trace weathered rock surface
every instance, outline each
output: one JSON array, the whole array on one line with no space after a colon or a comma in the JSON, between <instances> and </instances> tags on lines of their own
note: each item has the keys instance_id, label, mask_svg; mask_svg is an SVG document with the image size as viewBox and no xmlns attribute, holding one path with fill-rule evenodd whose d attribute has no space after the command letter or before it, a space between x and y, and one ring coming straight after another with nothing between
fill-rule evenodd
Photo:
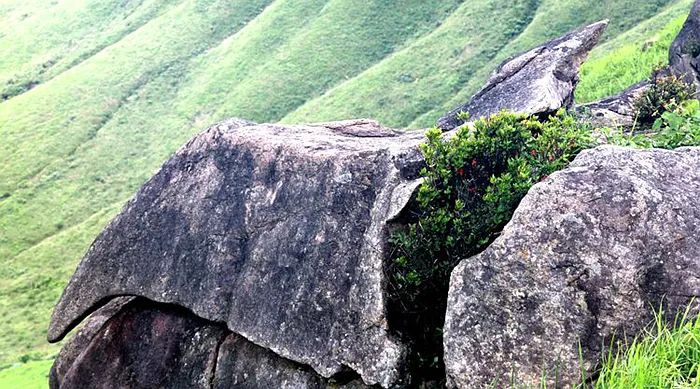
<instances>
[{"instance_id":1,"label":"weathered rock surface","mask_svg":"<svg viewBox=\"0 0 700 389\"><path fill-rule=\"evenodd\" d=\"M82 352L87 348L94 337L103 329L106 322L111 318L120 312L135 299L132 297L117 297L93 313L82 327L62 348L51 369L49 382L52 389L58 388L63 381L66 374L70 368L81 355Z\"/></svg>"},{"instance_id":2,"label":"weathered rock surface","mask_svg":"<svg viewBox=\"0 0 700 389\"><path fill-rule=\"evenodd\" d=\"M141 296L157 302L177 304L206 320L225 323L229 330L289 360L309 366L325 378L350 370L359 374L366 383L387 386L400 381L407 348L388 332L385 311L383 260L387 257L386 224L403 209L419 182L415 177L423 162L417 147L424 136L420 133L406 133L384 128L374 121L358 120L314 125L251 125L237 120L214 126L188 143L172 157L98 237L82 261L56 307L49 332L50 341L59 340L84 317L114 296Z\"/></svg>"},{"instance_id":3,"label":"weathered rock surface","mask_svg":"<svg viewBox=\"0 0 700 389\"><path fill-rule=\"evenodd\" d=\"M330 380L322 378L311 369L281 358L272 352L252 344L236 334L229 334L220 346L215 377L212 383L212 388L220 389L235 388L249 388L253 389L262 388L311 389L336 388L356 389L369 388L350 372L342 372Z\"/></svg>"},{"instance_id":4,"label":"weathered rock surface","mask_svg":"<svg viewBox=\"0 0 700 389\"><path fill-rule=\"evenodd\" d=\"M691 10L688 18L679 34L671 45L669 56L670 68L673 73L684 78L689 83L693 83L700 91L700 0L696 0Z\"/></svg>"},{"instance_id":5,"label":"weathered rock surface","mask_svg":"<svg viewBox=\"0 0 700 389\"><path fill-rule=\"evenodd\" d=\"M472 120L489 116L505 109L526 114L550 113L562 107L570 108L573 103L573 94L578 81L578 70L592 48L596 45L607 25L607 21L602 21L574 31L506 61L498 67L485 86L465 104L457 108L438 120L437 126L445 131L451 130L465 123L457 117L460 112L468 112Z\"/></svg>"},{"instance_id":6,"label":"weathered rock surface","mask_svg":"<svg viewBox=\"0 0 700 389\"><path fill-rule=\"evenodd\" d=\"M90 338L89 343L83 347L77 357L67 365L60 356L55 364L63 363L67 368L64 373L52 375L51 388L209 388L213 377L218 346L226 335L226 326L214 324L190 314L182 308L173 306L155 307L141 299L126 306L112 317L91 337L89 332L82 334L82 338Z\"/></svg>"},{"instance_id":7,"label":"weathered rock surface","mask_svg":"<svg viewBox=\"0 0 700 389\"><path fill-rule=\"evenodd\" d=\"M516 382L538 386L544 366L553 385L556 370L559 378L556 387L567 387L579 380L579 341L582 349L585 368L590 371L600 357L601 345L616 335L633 335L649 322L652 307L658 308L662 301L668 313L686 306L693 296L700 295L700 148L688 148L675 151L651 150L644 151L604 146L580 154L568 169L558 172L532 188L499 238L482 254L463 261L452 273L444 335L445 358L449 386L466 388L483 387L493 382Z\"/></svg>"},{"instance_id":8,"label":"weathered rock surface","mask_svg":"<svg viewBox=\"0 0 700 389\"><path fill-rule=\"evenodd\" d=\"M580 105L576 107L577 112L582 116L585 121L597 127L633 127L636 117L635 103L645 91L649 89L650 85L648 81L643 81L614 96L609 97L598 101Z\"/></svg>"},{"instance_id":9,"label":"weathered rock surface","mask_svg":"<svg viewBox=\"0 0 700 389\"><path fill-rule=\"evenodd\" d=\"M111 303L91 316L86 324L61 352L54 365L50 378L51 389L92 388L281 388L320 389L332 387L341 388L368 388L351 375L347 381L323 379L310 368L283 359L272 352L250 343L238 335L229 332L223 324L210 322L196 316L187 310L173 305L157 304L144 299L127 298L117 304Z\"/></svg>"}]
</instances>

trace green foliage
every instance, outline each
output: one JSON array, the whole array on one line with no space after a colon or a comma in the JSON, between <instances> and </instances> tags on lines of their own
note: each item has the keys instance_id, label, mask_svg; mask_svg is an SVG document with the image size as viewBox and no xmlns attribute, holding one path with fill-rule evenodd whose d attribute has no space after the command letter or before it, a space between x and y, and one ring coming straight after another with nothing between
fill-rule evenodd
<instances>
[{"instance_id":1,"label":"green foliage","mask_svg":"<svg viewBox=\"0 0 700 389\"><path fill-rule=\"evenodd\" d=\"M656 313L655 326L638 337L631 344L622 346L615 354L611 351L606 355L596 383L592 386L596 389L635 389L658 388L700 388L700 317L693 319L689 318L688 311L682 316L678 317L671 326L664 317L663 310Z\"/></svg>"},{"instance_id":2,"label":"green foliage","mask_svg":"<svg viewBox=\"0 0 700 389\"><path fill-rule=\"evenodd\" d=\"M607 139L607 143L623 146L643 148L652 148L672 149L684 146L700 146L700 101L694 99L678 104L674 104L675 108L671 111L667 111L661 114L655 121L649 132L638 132L634 130L630 133L621 133L610 130L604 130L603 133Z\"/></svg>"},{"instance_id":3,"label":"green foliage","mask_svg":"<svg viewBox=\"0 0 700 389\"><path fill-rule=\"evenodd\" d=\"M674 75L669 75L667 67L661 67L654 70L650 79L650 87L641 94L634 104L637 122L643 124L652 124L666 112L672 112L678 109L679 105L692 97L695 92L695 88Z\"/></svg>"},{"instance_id":4,"label":"green foliage","mask_svg":"<svg viewBox=\"0 0 700 389\"><path fill-rule=\"evenodd\" d=\"M589 131L578 124L571 115L561 111L543 121L530 117L505 112L475 122L473 127L460 128L453 137L445 137L439 129L428 130L426 143L421 147L427 165L421 173L425 179L418 191L416 200L417 211L406 227L392 234L393 260L389 268L390 280L390 294L393 304L399 307L396 313L407 327L417 326L418 350L421 355L419 363L431 362L442 356L430 347L432 337L442 325L442 316L450 272L459 261L480 251L491 241L509 219L522 198L532 186L553 172L563 168L583 149L592 145Z\"/></svg>"}]
</instances>

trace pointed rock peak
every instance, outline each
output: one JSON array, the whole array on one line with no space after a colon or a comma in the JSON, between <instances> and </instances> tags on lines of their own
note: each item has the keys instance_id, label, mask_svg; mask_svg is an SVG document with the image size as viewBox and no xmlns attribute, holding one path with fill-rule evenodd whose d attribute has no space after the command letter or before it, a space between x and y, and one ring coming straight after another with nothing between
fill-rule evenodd
<instances>
[{"instance_id":1,"label":"pointed rock peak","mask_svg":"<svg viewBox=\"0 0 700 389\"><path fill-rule=\"evenodd\" d=\"M578 71L590 51L597 44L608 23L607 19L578 29L524 53L507 60L499 66L482 89L468 102L456 108L438 120L437 126L446 132L465 123L459 117L460 112L468 112L471 118L476 119L489 116L505 109L526 114L536 114L552 112L562 107L570 107L573 103L573 94L578 81Z\"/></svg>"}]
</instances>

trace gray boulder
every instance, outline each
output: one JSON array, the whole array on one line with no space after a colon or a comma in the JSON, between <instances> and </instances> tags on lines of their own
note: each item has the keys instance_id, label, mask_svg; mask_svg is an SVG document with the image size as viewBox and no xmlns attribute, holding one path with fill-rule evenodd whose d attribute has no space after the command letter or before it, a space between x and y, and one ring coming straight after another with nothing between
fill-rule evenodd
<instances>
[{"instance_id":1,"label":"gray boulder","mask_svg":"<svg viewBox=\"0 0 700 389\"><path fill-rule=\"evenodd\" d=\"M49 382L51 389L58 389L64 381L66 374L97 334L103 329L105 325L111 318L119 313L135 299L132 297L117 297L90 315L90 317L76 334L63 346L55 360L49 375Z\"/></svg>"},{"instance_id":2,"label":"gray boulder","mask_svg":"<svg viewBox=\"0 0 700 389\"><path fill-rule=\"evenodd\" d=\"M94 242L80 264L55 309L49 331L49 341L58 341L87 315L115 296L141 296L156 302L176 304L209 321L225 323L228 330L287 359L309 366L325 378L347 371L358 373L366 383L387 386L400 382L404 375L405 345L389 333L386 316L383 263L387 255L387 224L404 208L420 181L415 178L423 163L418 147L423 138L422 133L405 133L382 127L374 121L357 120L322 124L289 126L233 121L214 126L186 144L142 188Z\"/></svg>"},{"instance_id":3,"label":"gray boulder","mask_svg":"<svg viewBox=\"0 0 700 389\"><path fill-rule=\"evenodd\" d=\"M281 388L309 389L340 388L368 388L353 375L328 380L321 377L308 367L283 359L272 352L251 343L240 336L229 332L223 324L207 321L180 307L153 303L139 298L118 298L89 317L86 324L64 348L55 362L50 379L51 389L92 388Z\"/></svg>"},{"instance_id":4,"label":"gray boulder","mask_svg":"<svg viewBox=\"0 0 700 389\"><path fill-rule=\"evenodd\" d=\"M472 120L492 115L504 109L527 114L551 113L562 107L570 108L573 103L573 94L578 81L578 70L590 51L598 42L608 23L607 21L602 21L574 31L506 61L499 66L483 88L466 103L450 112L438 120L436 126L447 132L465 123L458 116L460 112L469 113Z\"/></svg>"},{"instance_id":5,"label":"gray boulder","mask_svg":"<svg viewBox=\"0 0 700 389\"><path fill-rule=\"evenodd\" d=\"M684 78L689 83L693 83L700 91L700 0L696 0L684 25L679 34L671 45L669 56L670 68L673 73Z\"/></svg>"},{"instance_id":6,"label":"gray boulder","mask_svg":"<svg viewBox=\"0 0 700 389\"><path fill-rule=\"evenodd\" d=\"M700 148L687 148L674 151L629 149L603 146L582 152L571 165L531 189L498 239L481 254L462 261L452 273L444 333L445 360L449 386L465 388L507 385L513 378L517 384L539 386L543 372L554 387L570 387L580 380L579 343L583 358L583 369L590 374L601 357L601 346L615 337L632 336L650 322L652 309L662 305L671 316L700 294L700 198Z\"/></svg>"}]
</instances>

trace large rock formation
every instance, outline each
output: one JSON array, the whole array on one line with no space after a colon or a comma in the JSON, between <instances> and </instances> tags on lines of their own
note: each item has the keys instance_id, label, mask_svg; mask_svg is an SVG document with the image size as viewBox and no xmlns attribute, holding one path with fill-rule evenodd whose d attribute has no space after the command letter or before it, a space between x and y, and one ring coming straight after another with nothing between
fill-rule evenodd
<instances>
[{"instance_id":1,"label":"large rock formation","mask_svg":"<svg viewBox=\"0 0 700 389\"><path fill-rule=\"evenodd\" d=\"M56 307L49 332L50 341L57 341L86 316L116 296L141 296L156 302L174 304L188 309L202 319L226 324L226 329L295 363L306 364L325 378L349 371L359 374L366 383L390 386L404 378L403 366L407 347L388 332L386 316L383 263L387 253L387 224L403 209L419 182L415 177L423 162L417 147L423 137L422 133L405 133L385 128L372 121L358 120L314 125L284 126L233 121L214 126L188 143L172 157L98 237L82 261Z\"/></svg>"},{"instance_id":2,"label":"large rock formation","mask_svg":"<svg viewBox=\"0 0 700 389\"><path fill-rule=\"evenodd\" d=\"M586 369L589 373L601 356L601 346L614 336L633 335L651 320L651 309L662 304L671 313L700 294L700 193L700 147L673 151L628 149L605 146L582 152L571 165L531 189L498 239L484 253L463 261L452 273L444 335L445 359L449 386L463 388L484 387L496 381L504 385L511 381L538 387L544 368L551 385L569 387L580 379L579 343Z\"/></svg>"},{"instance_id":3,"label":"large rock formation","mask_svg":"<svg viewBox=\"0 0 700 389\"><path fill-rule=\"evenodd\" d=\"M91 316L85 325L63 349L52 370L50 384L52 388L237 388L261 388L266 387L304 389L343 388L368 388L352 375L331 380L324 379L309 368L284 359L270 351L255 345L241 337L228 331L225 325L201 319L181 307L153 303L144 299L123 298L117 304L111 303Z\"/></svg>"},{"instance_id":4,"label":"large rock formation","mask_svg":"<svg viewBox=\"0 0 700 389\"><path fill-rule=\"evenodd\" d=\"M345 388L415 384L406 370L410 339L398 339L387 321L385 261L389 258L388 229L405 210L420 181L417 174L424 162L417 148L424 134L399 132L366 120L292 126L254 123L234 118L212 127L182 147L136 195L93 243L55 308L48 339L56 342L88 316L84 326L61 351L51 371L52 388L171 387L218 388L236 387ZM650 307L663 301L673 311L700 294L700 245L695 238L700 230L700 150L639 151L605 147L582 153L570 167L532 189L499 239L481 255L463 261L452 274L444 339L448 385L462 387L478 387L511 382L538 385L544 368L557 374L555 386L569 386L579 380L579 341L586 370L592 371L605 343L615 334L635 334L650 318ZM445 131L463 124L457 113L467 111L474 119L508 109L533 115L572 106L578 69L608 23L600 22L575 31L503 63L480 92L438 122ZM589 106L593 117L605 122L629 120L634 99L647 87L643 82L618 96ZM672 51L672 70L690 66L697 70L697 57L691 43L697 34L698 3Z\"/></svg>"},{"instance_id":5,"label":"large rock formation","mask_svg":"<svg viewBox=\"0 0 700 389\"><path fill-rule=\"evenodd\" d=\"M607 25L607 21L602 21L574 31L506 61L498 67L485 86L466 103L450 112L438 120L437 126L446 132L465 123L458 116L460 112L469 113L471 119L489 116L505 109L526 114L551 113L562 107L570 108L573 104L573 94L578 81L578 70L590 51L597 43Z\"/></svg>"},{"instance_id":6,"label":"large rock formation","mask_svg":"<svg viewBox=\"0 0 700 389\"><path fill-rule=\"evenodd\" d=\"M679 34L671 45L669 56L670 68L673 73L684 78L689 83L693 83L700 92L700 0L696 0L691 10L688 18Z\"/></svg>"}]
</instances>

